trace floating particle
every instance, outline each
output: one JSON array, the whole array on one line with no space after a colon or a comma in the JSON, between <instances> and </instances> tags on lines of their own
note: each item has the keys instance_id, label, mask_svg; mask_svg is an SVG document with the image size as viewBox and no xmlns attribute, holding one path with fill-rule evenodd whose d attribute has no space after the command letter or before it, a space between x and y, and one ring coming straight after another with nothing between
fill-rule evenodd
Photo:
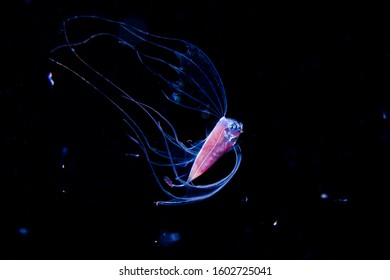
<instances>
[{"instance_id":1,"label":"floating particle","mask_svg":"<svg viewBox=\"0 0 390 280\"><path fill-rule=\"evenodd\" d=\"M169 247L175 244L181 240L181 234L178 232L162 231L158 239L159 240L154 242L163 247Z\"/></svg>"},{"instance_id":2,"label":"floating particle","mask_svg":"<svg viewBox=\"0 0 390 280\"><path fill-rule=\"evenodd\" d=\"M68 147L64 146L62 149L62 157L66 156L68 152L69 148L68 150Z\"/></svg>"},{"instance_id":3,"label":"floating particle","mask_svg":"<svg viewBox=\"0 0 390 280\"><path fill-rule=\"evenodd\" d=\"M139 154L135 154L127 153L126 156L137 157L141 156Z\"/></svg>"},{"instance_id":4,"label":"floating particle","mask_svg":"<svg viewBox=\"0 0 390 280\"><path fill-rule=\"evenodd\" d=\"M55 83L54 82L52 73L50 72L48 75L48 79L50 83L51 87L53 87Z\"/></svg>"},{"instance_id":5,"label":"floating particle","mask_svg":"<svg viewBox=\"0 0 390 280\"><path fill-rule=\"evenodd\" d=\"M29 233L28 229L24 227L20 227L22 228L19 228L18 232L20 232L18 233L24 236L27 236Z\"/></svg>"},{"instance_id":6,"label":"floating particle","mask_svg":"<svg viewBox=\"0 0 390 280\"><path fill-rule=\"evenodd\" d=\"M329 198L328 194L324 193L321 194L321 199L328 199Z\"/></svg>"}]
</instances>

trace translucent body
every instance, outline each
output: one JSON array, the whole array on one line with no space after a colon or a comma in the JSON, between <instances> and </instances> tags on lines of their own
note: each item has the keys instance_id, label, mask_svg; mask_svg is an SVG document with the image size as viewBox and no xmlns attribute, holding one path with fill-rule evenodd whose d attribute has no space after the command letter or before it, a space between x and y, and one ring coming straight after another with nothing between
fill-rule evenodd
<instances>
[{"instance_id":1,"label":"translucent body","mask_svg":"<svg viewBox=\"0 0 390 280\"><path fill-rule=\"evenodd\" d=\"M171 39L149 34L131 25L98 17L83 16L68 18L63 25L65 43L52 50L51 61L70 71L105 97L123 113L125 121L130 129L129 136L141 149L159 186L170 200L155 202L159 205L174 205L201 201L215 194L229 182L236 172L241 162L241 150L236 142L243 129L242 124L225 116L227 109L227 99L220 76L209 58L197 47L183 40ZM162 88L153 92L132 93L120 86L111 72L97 66L95 58L91 56L92 51L102 48L103 41L110 44L111 50L118 51L122 49L135 55L135 60L151 74L151 78L157 78ZM181 140L174 126L162 112L151 105L150 100L159 100L168 101L167 106L182 107L186 114L192 114L188 119L196 125L198 121L204 121L204 117L214 117L215 127L205 140L194 143ZM225 174L209 182L198 184L194 180L205 172L225 153L232 149L235 156L234 164L227 164ZM75 59L76 64L69 62L69 55ZM104 54L98 56L99 61L105 59Z\"/></svg>"}]
</instances>

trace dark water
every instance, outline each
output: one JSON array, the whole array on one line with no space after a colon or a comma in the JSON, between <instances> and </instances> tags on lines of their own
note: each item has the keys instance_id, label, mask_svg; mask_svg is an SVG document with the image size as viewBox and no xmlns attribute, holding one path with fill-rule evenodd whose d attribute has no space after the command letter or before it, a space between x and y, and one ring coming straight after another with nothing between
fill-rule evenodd
<instances>
[{"instance_id":1,"label":"dark water","mask_svg":"<svg viewBox=\"0 0 390 280\"><path fill-rule=\"evenodd\" d=\"M129 5L128 1L56 1L7 1L1 4L2 73L0 93L0 120L2 132L0 147L0 259L388 259L388 191L390 172L390 98L390 14L381 6L361 6L352 2L344 5L327 3L318 4L259 2L255 8L249 1L228 4L223 1L149 1ZM228 114L244 123L244 132L239 141L243 151L243 161L237 174L223 190L211 198L200 203L176 207L156 207L152 202L165 198L149 173L148 165L141 159L125 156L136 148L126 135L127 131L120 114L104 99L72 75L52 77L62 86L53 90L47 77L56 68L48 59L50 50L58 45L62 20L78 14L96 15L121 20L126 18L139 22L150 32L164 36L184 39L198 46L212 59L224 82L229 104ZM181 128L191 130L186 122Z\"/></svg>"}]
</instances>

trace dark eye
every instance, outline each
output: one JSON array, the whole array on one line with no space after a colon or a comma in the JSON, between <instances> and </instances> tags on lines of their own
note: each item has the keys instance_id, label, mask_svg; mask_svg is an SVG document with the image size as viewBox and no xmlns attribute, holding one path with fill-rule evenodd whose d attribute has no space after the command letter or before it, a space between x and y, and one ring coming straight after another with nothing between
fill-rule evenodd
<instances>
[{"instance_id":1,"label":"dark eye","mask_svg":"<svg viewBox=\"0 0 390 280\"><path fill-rule=\"evenodd\" d=\"M238 129L238 125L236 123L233 123L229 124L229 129L232 130L237 130Z\"/></svg>"}]
</instances>

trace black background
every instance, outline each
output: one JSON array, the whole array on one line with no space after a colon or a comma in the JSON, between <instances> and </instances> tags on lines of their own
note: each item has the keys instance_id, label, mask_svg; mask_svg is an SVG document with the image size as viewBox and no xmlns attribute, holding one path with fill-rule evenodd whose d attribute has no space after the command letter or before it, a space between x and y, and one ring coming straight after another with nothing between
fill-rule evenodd
<instances>
[{"instance_id":1,"label":"black background","mask_svg":"<svg viewBox=\"0 0 390 280\"><path fill-rule=\"evenodd\" d=\"M316 1L310 4L294 1L232 1L6 1L1 4L1 46L0 121L2 134L0 146L0 259L388 259L388 197L390 166L390 102L390 13L384 7L371 2L368 6L346 1L342 2ZM237 174L223 190L208 200L196 204L174 207L156 207L152 201L165 198L151 176L146 162L125 156L132 151L121 117L103 98L88 91L77 78L69 76L58 92L52 89L46 76L57 68L48 60L50 50L58 45L62 20L74 15L95 15L115 19L134 18L143 23L149 32L165 36L184 39L200 47L213 61L225 84L229 106L228 114L244 123L244 132L240 139L243 155L243 161ZM177 241L170 241L169 237L178 237Z\"/></svg>"}]
</instances>

